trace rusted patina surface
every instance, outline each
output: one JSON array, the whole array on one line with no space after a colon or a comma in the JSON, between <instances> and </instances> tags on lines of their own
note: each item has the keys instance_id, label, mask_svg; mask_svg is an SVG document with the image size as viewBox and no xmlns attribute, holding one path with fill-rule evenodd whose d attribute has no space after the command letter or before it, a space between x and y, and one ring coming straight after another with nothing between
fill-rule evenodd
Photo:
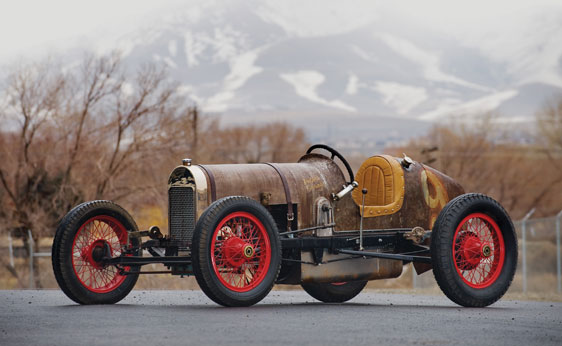
<instances>
[{"instance_id":1,"label":"rusted patina surface","mask_svg":"<svg viewBox=\"0 0 562 346\"><path fill-rule=\"evenodd\" d=\"M318 231L310 231L294 236L328 236L358 231L360 220L360 209L349 193L336 202L331 195L340 191L344 185L346 180L340 168L328 157L317 154L307 154L296 163L282 163L276 165L281 173L285 177L297 217L296 222L292 222L293 228L306 228L326 224L329 219L335 221L335 229L326 228ZM246 196L257 200L272 212L276 207L284 207L285 215L277 210L277 214L271 213L280 225L279 220L286 216L287 196L279 173L272 167L266 164L223 164L225 165L185 166L177 167L170 176L169 186L192 186L196 192L196 211L197 219L212 202L214 198L218 199L229 196ZM404 184L399 186L403 191L401 207L396 211L390 214L364 218L363 225L366 232L382 229L419 227L430 231L439 213L448 201L464 192L463 188L451 178L429 167L417 162L402 166L402 159L385 157L392 161L393 169L399 169L398 175ZM402 261L372 258L332 262L320 265L303 264L292 267L299 268L301 282L332 282L356 280L368 280L398 277L402 271ZM328 261L348 255L336 255L325 252L324 260ZM301 261L312 262L311 252L303 251ZM419 265L415 268L421 272L431 268L428 265ZM327 206L330 211L327 216L319 215ZM214 178L214 184L211 184L211 174Z\"/></svg>"},{"instance_id":2,"label":"rusted patina surface","mask_svg":"<svg viewBox=\"0 0 562 346\"><path fill-rule=\"evenodd\" d=\"M404 228L412 228L418 226L428 230L432 229L433 225L438 214L448 201L464 192L463 188L451 178L437 171L432 168L416 162L407 168L402 167L404 175L404 200L400 210L392 214L379 216L375 217L365 218L363 224L365 229ZM359 208L355 203L351 202L352 206L348 205L344 206L347 210L346 220L340 224L338 230L353 230L358 229L360 214ZM338 205L336 216L336 222L341 222L341 218L338 217L338 213L342 208ZM400 161L400 159L394 159Z\"/></svg>"},{"instance_id":3,"label":"rusted patina surface","mask_svg":"<svg viewBox=\"0 0 562 346\"><path fill-rule=\"evenodd\" d=\"M316 162L325 165L324 171L328 173L326 180L330 181L330 185L333 186L333 190L326 195L321 196L331 201L334 211L334 219L336 224L335 231L339 231L357 229L359 228L359 220L357 217L359 210L352 200L351 194L348 194L338 201L332 201L331 194L338 192L343 188L346 180L340 168L331 160L322 155L316 154L307 154L299 159L299 163ZM310 226L315 225L312 219L311 221Z\"/></svg>"},{"instance_id":4,"label":"rusted patina surface","mask_svg":"<svg viewBox=\"0 0 562 346\"><path fill-rule=\"evenodd\" d=\"M288 183L293 203L297 206L298 228L317 226L317 204L319 199L324 198L333 206L336 232L359 230L360 208L354 203L350 193L338 201L332 201L331 194L340 190L345 183L345 178L339 167L330 158L317 154L309 154L302 157L298 163L286 163L278 164ZM217 199L228 196L239 195L247 196L261 202L266 206L287 204L282 182L278 174L272 167L265 164L226 164L222 165L206 165L204 171L196 165L188 167L181 166L176 168L170 177L170 185L174 181L179 182L178 177L186 176L182 182L195 183L197 191L197 217L212 203L212 194L209 177L206 171L211 171L215 180L215 194ZM420 227L431 230L438 214L448 201L464 192L463 188L451 178L423 164L416 162L407 168L402 167L404 179L404 200L400 209L393 214L364 218L364 228L368 230L372 229ZM189 178L187 171L194 177ZM401 159L394 159L401 163Z\"/></svg>"},{"instance_id":5,"label":"rusted patina surface","mask_svg":"<svg viewBox=\"0 0 562 346\"><path fill-rule=\"evenodd\" d=\"M337 165L331 160L323 155L309 154L304 157L297 163L281 163L277 165L287 181L291 196L292 202L297 207L298 227L303 228L316 226L315 209L315 203L320 197L329 198L332 192L340 190L345 181L343 174ZM239 164L205 165L206 170L212 172L215 180L216 194L217 199L229 196L240 195L249 197L259 201L267 207L274 205L286 205L287 201L282 182L278 173L270 165L258 163L256 164ZM209 187L204 191L205 196L198 196L199 203L198 207L205 209L211 202L211 191ZM209 186L209 176L203 171L207 179L207 186ZM197 166L191 166L190 170L197 169Z\"/></svg>"},{"instance_id":6,"label":"rusted patina surface","mask_svg":"<svg viewBox=\"0 0 562 346\"><path fill-rule=\"evenodd\" d=\"M459 195L464 193L464 189L450 177L428 166L423 165L424 170L421 173L421 184L423 191L424 200L429 210L428 222L429 221L428 229L432 229L438 215L443 208L450 200Z\"/></svg>"}]
</instances>

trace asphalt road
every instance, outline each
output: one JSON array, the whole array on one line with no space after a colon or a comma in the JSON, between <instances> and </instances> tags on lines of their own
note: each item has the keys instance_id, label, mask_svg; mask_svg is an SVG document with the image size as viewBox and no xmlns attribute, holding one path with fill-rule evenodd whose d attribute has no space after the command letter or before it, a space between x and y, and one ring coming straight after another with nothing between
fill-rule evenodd
<instances>
[{"instance_id":1,"label":"asphalt road","mask_svg":"<svg viewBox=\"0 0 562 346\"><path fill-rule=\"evenodd\" d=\"M274 291L258 305L248 308L222 308L209 301L201 291L134 291L119 304L108 306L80 306L73 303L60 291L0 291L0 345L228 345L401 345L405 344L426 345L562 345L562 303L515 301L504 300L484 309L461 308L448 301L444 296L428 296L364 292L347 304L326 304L318 303L301 291Z\"/></svg>"}]
</instances>

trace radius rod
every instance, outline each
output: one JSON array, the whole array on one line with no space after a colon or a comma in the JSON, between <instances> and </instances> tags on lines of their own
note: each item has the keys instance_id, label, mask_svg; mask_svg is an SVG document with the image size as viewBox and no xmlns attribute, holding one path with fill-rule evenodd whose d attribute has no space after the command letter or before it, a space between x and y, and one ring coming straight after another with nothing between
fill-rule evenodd
<instances>
[{"instance_id":1,"label":"radius rod","mask_svg":"<svg viewBox=\"0 0 562 346\"><path fill-rule=\"evenodd\" d=\"M335 252L344 254L355 255L370 257L390 259L408 261L426 263L431 263L431 257L400 254L385 253L377 252L359 251L353 250L339 249L335 249Z\"/></svg>"}]
</instances>

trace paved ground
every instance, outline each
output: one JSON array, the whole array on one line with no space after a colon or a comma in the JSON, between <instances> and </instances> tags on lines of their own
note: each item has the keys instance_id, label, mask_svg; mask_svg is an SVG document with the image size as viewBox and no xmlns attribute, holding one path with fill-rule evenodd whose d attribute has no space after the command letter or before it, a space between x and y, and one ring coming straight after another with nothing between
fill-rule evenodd
<instances>
[{"instance_id":1,"label":"paved ground","mask_svg":"<svg viewBox=\"0 0 562 346\"><path fill-rule=\"evenodd\" d=\"M134 291L119 304L110 306L80 306L73 303L60 291L0 291L0 345L253 345L399 345L406 344L429 345L441 344L488 345L562 345L562 303L515 301L502 301L485 309L471 309L458 307L442 296L426 296L399 294L363 293L349 303L336 305L318 303L301 291L273 291L262 303L250 308L222 308L212 303L199 291Z\"/></svg>"}]
</instances>

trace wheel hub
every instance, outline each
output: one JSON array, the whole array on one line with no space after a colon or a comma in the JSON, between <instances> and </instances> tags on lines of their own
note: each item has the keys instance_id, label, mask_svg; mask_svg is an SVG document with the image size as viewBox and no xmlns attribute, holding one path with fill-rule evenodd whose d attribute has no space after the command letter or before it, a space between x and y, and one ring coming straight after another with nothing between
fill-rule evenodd
<instances>
[{"instance_id":1,"label":"wheel hub","mask_svg":"<svg viewBox=\"0 0 562 346\"><path fill-rule=\"evenodd\" d=\"M245 262L254 257L255 251L252 245L244 241L240 238L236 236L232 236L225 241L225 256L227 261L231 266L235 267L239 267Z\"/></svg>"},{"instance_id":2,"label":"wheel hub","mask_svg":"<svg viewBox=\"0 0 562 346\"><path fill-rule=\"evenodd\" d=\"M483 250L483 246L480 240L476 234L472 233L467 233L461 238L460 245L460 261L459 265L462 270L471 270L477 267L480 262L482 258Z\"/></svg>"},{"instance_id":3,"label":"wheel hub","mask_svg":"<svg viewBox=\"0 0 562 346\"><path fill-rule=\"evenodd\" d=\"M104 267L102 261L105 256L108 255L110 256L112 251L110 245L106 241L102 239L98 239L90 244L90 245L82 249L81 253L81 257L86 261L96 268L100 269Z\"/></svg>"}]
</instances>

